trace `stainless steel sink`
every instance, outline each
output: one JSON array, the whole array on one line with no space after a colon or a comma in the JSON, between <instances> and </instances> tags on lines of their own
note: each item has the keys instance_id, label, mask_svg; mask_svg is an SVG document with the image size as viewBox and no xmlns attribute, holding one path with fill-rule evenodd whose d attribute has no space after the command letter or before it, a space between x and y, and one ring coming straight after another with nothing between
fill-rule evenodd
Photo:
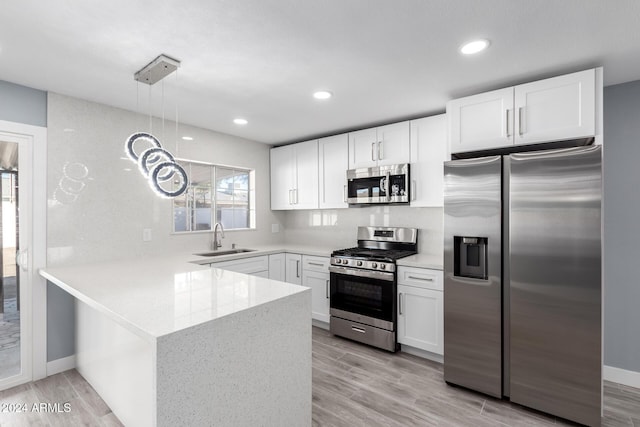
<instances>
[{"instance_id":1,"label":"stainless steel sink","mask_svg":"<svg viewBox=\"0 0 640 427\"><path fill-rule=\"evenodd\" d=\"M222 250L199 253L193 254L197 256L210 257L212 257L226 255L236 254L250 252L256 251L252 249L231 249L229 250Z\"/></svg>"}]
</instances>

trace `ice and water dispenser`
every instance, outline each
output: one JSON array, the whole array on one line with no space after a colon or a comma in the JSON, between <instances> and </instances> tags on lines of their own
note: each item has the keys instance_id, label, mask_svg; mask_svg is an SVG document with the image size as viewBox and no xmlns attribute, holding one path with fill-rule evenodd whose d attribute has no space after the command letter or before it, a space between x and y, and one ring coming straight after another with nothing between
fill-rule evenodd
<instances>
[{"instance_id":1,"label":"ice and water dispenser","mask_svg":"<svg viewBox=\"0 0 640 427\"><path fill-rule=\"evenodd\" d=\"M454 275L456 276L487 280L487 237L472 237L454 236Z\"/></svg>"}]
</instances>

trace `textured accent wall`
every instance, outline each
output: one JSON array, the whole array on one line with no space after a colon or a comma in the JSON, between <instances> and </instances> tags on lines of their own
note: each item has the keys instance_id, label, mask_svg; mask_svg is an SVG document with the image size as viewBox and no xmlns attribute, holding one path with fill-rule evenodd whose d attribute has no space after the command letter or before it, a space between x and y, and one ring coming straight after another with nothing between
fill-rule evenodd
<instances>
[{"instance_id":1,"label":"textured accent wall","mask_svg":"<svg viewBox=\"0 0 640 427\"><path fill-rule=\"evenodd\" d=\"M604 365L640 372L640 341L638 333L640 322L640 276L638 272L638 260L640 256L640 198L638 188L640 184L640 170L638 166L640 157L640 80L604 88L604 160L603 164L604 188Z\"/></svg>"}]
</instances>

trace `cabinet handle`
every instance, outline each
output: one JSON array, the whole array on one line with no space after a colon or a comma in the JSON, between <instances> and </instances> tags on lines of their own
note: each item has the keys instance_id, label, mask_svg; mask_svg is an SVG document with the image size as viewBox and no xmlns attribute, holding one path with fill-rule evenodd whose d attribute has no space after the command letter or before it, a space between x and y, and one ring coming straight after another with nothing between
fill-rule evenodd
<instances>
[{"instance_id":1,"label":"cabinet handle","mask_svg":"<svg viewBox=\"0 0 640 427\"><path fill-rule=\"evenodd\" d=\"M324 264L311 262L308 262L309 265L317 266L322 267L324 266Z\"/></svg>"},{"instance_id":2,"label":"cabinet handle","mask_svg":"<svg viewBox=\"0 0 640 427\"><path fill-rule=\"evenodd\" d=\"M523 131L523 107L519 107L519 135L522 136L524 132Z\"/></svg>"},{"instance_id":3,"label":"cabinet handle","mask_svg":"<svg viewBox=\"0 0 640 427\"><path fill-rule=\"evenodd\" d=\"M402 312L402 298L403 294L401 293L400 292L398 296L399 300L399 315L400 315L404 314Z\"/></svg>"},{"instance_id":4,"label":"cabinet handle","mask_svg":"<svg viewBox=\"0 0 640 427\"><path fill-rule=\"evenodd\" d=\"M417 182L414 180L412 180L411 183L411 188L409 189L410 193L410 199L411 201L415 201L416 199L416 188Z\"/></svg>"},{"instance_id":5,"label":"cabinet handle","mask_svg":"<svg viewBox=\"0 0 640 427\"><path fill-rule=\"evenodd\" d=\"M378 143L378 160L382 160L384 156L383 155L383 143L384 142L380 141Z\"/></svg>"},{"instance_id":6,"label":"cabinet handle","mask_svg":"<svg viewBox=\"0 0 640 427\"><path fill-rule=\"evenodd\" d=\"M351 328L353 331L358 332L364 334L367 332L362 328L357 327L352 325Z\"/></svg>"},{"instance_id":7,"label":"cabinet handle","mask_svg":"<svg viewBox=\"0 0 640 427\"><path fill-rule=\"evenodd\" d=\"M375 149L375 144L377 143L373 142L375 143L371 143L371 159L372 161L376 161L375 154L374 155Z\"/></svg>"},{"instance_id":8,"label":"cabinet handle","mask_svg":"<svg viewBox=\"0 0 640 427\"><path fill-rule=\"evenodd\" d=\"M425 281L432 282L435 280L432 278L426 278L413 276L409 275L407 278L409 279L420 280Z\"/></svg>"},{"instance_id":9,"label":"cabinet handle","mask_svg":"<svg viewBox=\"0 0 640 427\"><path fill-rule=\"evenodd\" d=\"M300 278L300 260L296 260L296 277Z\"/></svg>"},{"instance_id":10,"label":"cabinet handle","mask_svg":"<svg viewBox=\"0 0 640 427\"><path fill-rule=\"evenodd\" d=\"M347 185L344 185L343 194L343 199L344 203L347 203Z\"/></svg>"},{"instance_id":11,"label":"cabinet handle","mask_svg":"<svg viewBox=\"0 0 640 427\"><path fill-rule=\"evenodd\" d=\"M330 298L329 291L329 286L330 280L326 280L326 299L329 299Z\"/></svg>"},{"instance_id":12,"label":"cabinet handle","mask_svg":"<svg viewBox=\"0 0 640 427\"><path fill-rule=\"evenodd\" d=\"M292 194L293 190L291 188L289 191L289 203L290 205L293 204Z\"/></svg>"},{"instance_id":13,"label":"cabinet handle","mask_svg":"<svg viewBox=\"0 0 640 427\"><path fill-rule=\"evenodd\" d=\"M509 113L510 109L507 109L506 112L506 135L509 139L511 136L509 124Z\"/></svg>"}]
</instances>

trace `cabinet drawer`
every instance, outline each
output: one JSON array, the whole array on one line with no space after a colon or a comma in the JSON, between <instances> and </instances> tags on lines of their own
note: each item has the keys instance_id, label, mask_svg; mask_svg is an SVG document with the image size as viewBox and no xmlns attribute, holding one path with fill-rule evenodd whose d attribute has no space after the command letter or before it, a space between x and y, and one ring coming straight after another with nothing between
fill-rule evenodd
<instances>
[{"instance_id":1,"label":"cabinet drawer","mask_svg":"<svg viewBox=\"0 0 640 427\"><path fill-rule=\"evenodd\" d=\"M324 273L328 273L328 269L330 261L330 257L323 257L303 255L302 259L303 265L303 271L315 271Z\"/></svg>"},{"instance_id":2,"label":"cabinet drawer","mask_svg":"<svg viewBox=\"0 0 640 427\"><path fill-rule=\"evenodd\" d=\"M406 285L439 291L443 291L443 272L439 270L435 270L411 267L399 266L398 269L398 285Z\"/></svg>"},{"instance_id":3,"label":"cabinet drawer","mask_svg":"<svg viewBox=\"0 0 640 427\"><path fill-rule=\"evenodd\" d=\"M213 267L241 273L250 274L266 271L268 272L269 268L269 259L267 255L262 256L246 258L209 264Z\"/></svg>"}]
</instances>

